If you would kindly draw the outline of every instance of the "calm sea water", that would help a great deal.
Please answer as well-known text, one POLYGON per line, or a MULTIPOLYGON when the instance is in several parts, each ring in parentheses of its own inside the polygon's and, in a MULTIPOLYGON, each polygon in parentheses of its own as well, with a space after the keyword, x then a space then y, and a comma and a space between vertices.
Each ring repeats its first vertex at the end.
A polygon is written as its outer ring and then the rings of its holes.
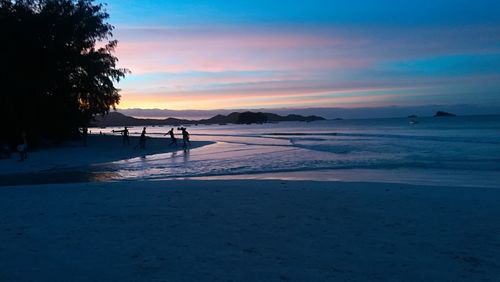
MULTIPOLYGON (((117 173, 122 180, 195 178, 212 179, 243 178, 261 178, 397 182, 419 184, 500 187, 500 116, 477 116, 434 118, 419 118, 417 124, 412 124, 405 118, 350 120, 332 120, 307 123, 299 122, 288 122, 258 125, 221 125, 188 127, 192 140, 210 140, 216 144, 183 152, 162 154, 112 163, 106 167, 117 173)), ((148 136, 162 137, 171 127, 148 127, 148 136)), ((132 134, 139 134, 142 128, 131 128, 132 134)), ((110 133, 113 128, 92 129, 110 133)))

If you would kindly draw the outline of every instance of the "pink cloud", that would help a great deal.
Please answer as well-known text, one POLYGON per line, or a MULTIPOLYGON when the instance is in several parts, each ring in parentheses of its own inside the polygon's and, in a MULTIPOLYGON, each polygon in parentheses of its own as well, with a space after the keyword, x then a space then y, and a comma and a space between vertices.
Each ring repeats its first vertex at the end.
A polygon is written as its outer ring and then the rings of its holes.
POLYGON ((121 66, 132 69, 132 77, 149 78, 147 82, 139 81, 124 82, 122 103, 131 107, 198 108, 219 108, 223 105, 244 106, 315 106, 327 104, 357 105, 374 104, 410 94, 404 91, 417 88, 434 88, 468 83, 473 84, 487 79, 472 76, 438 77, 406 76, 401 73, 389 73, 384 63, 446 54, 474 52, 485 53, 497 50, 500 32, 484 28, 476 30, 459 30, 447 28, 432 30, 413 28, 397 30, 391 28, 367 30, 348 29, 318 30, 311 28, 255 28, 200 27, 194 28, 126 29, 117 31, 117 37, 120 41, 117 51, 121 66), (189 75, 198 72, 209 73, 202 75, 189 75))
POLYGON ((314 93, 313 97, 310 93, 306 93, 287 95, 285 100, 282 96, 265 96, 260 93, 248 94, 242 97, 226 95, 208 96, 202 96, 195 99, 186 100, 185 95, 166 95, 146 97, 140 94, 137 95, 131 94, 127 102, 121 105, 122 108, 133 108, 137 107, 148 108, 157 108, 184 109, 188 108, 205 109, 235 108, 262 107, 281 107, 304 106, 317 106, 319 105, 327 107, 340 106, 346 106, 359 107, 389 100, 396 97, 400 97, 404 95, 411 95, 399 92, 391 94, 371 95, 362 92, 357 94, 353 92, 351 96, 337 96, 326 93, 314 93))
POLYGON ((193 71, 219 72, 228 71, 251 71, 274 70, 355 68, 365 66, 370 63, 365 59, 336 56, 331 51, 353 43, 341 38, 303 32, 291 32, 248 30, 236 31, 232 30, 198 31, 186 30, 184 33, 178 30, 146 30, 147 37, 136 30, 130 30, 122 32, 123 37, 117 49, 117 55, 120 59, 120 64, 138 74, 157 72, 170 72, 175 73, 193 71))
POLYGON ((487 27, 482 27, 475 29, 460 29, 446 28, 438 29, 406 28, 342 29, 320 30, 300 28, 262 28, 240 27, 236 28, 218 27, 199 27, 195 28, 130 28, 117 31, 117 37, 121 40, 116 52, 122 65, 131 69, 136 73, 201 71, 217 72, 224 71, 255 71, 273 69, 295 69, 364 68, 377 62, 389 59, 416 58, 435 55, 465 52, 485 52, 498 51, 499 32, 487 27))

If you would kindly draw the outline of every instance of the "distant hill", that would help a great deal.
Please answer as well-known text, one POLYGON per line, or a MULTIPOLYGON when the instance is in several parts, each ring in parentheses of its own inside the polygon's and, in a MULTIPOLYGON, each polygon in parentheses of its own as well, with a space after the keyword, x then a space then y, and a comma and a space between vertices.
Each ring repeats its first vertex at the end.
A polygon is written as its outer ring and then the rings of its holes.
POLYGON ((226 109, 204 110, 179 110, 157 109, 119 109, 119 112, 129 116, 137 116, 145 118, 155 118, 155 119, 172 116, 184 119, 196 120, 209 118, 219 114, 227 115, 233 112, 244 112, 248 111, 255 112, 269 112, 284 116, 291 114, 296 114, 305 116, 316 115, 329 119, 341 118, 346 119, 383 118, 405 117, 411 114, 417 115, 420 117, 428 117, 432 116, 438 111, 442 110, 462 116, 467 115, 496 115, 500 114, 500 106, 493 103, 485 105, 463 104, 450 104, 444 105, 440 104, 430 105, 408 106, 398 106, 341 108, 328 107, 314 108, 273 108, 261 109, 257 108, 249 109, 226 109))
POLYGON ((442 111, 437 111, 435 115, 433 116, 436 117, 444 117, 457 116, 454 114, 442 111))
POLYGON ((100 127, 115 126, 132 126, 153 125, 160 125, 164 124, 165 120, 147 119, 140 119, 132 117, 116 112, 112 112, 105 116, 98 116, 92 124, 94 126, 100 127))
POLYGON ((161 119, 143 119, 127 116, 118 112, 112 112, 104 117, 98 116, 92 125, 98 127, 123 126, 148 126, 171 125, 175 126, 179 125, 202 124, 244 124, 263 123, 289 121, 299 121, 308 122, 320 120, 325 120, 321 117, 312 115, 308 116, 295 115, 291 114, 286 116, 283 116, 271 113, 257 112, 250 112, 234 112, 227 115, 217 115, 207 119, 195 120, 171 118, 161 119))

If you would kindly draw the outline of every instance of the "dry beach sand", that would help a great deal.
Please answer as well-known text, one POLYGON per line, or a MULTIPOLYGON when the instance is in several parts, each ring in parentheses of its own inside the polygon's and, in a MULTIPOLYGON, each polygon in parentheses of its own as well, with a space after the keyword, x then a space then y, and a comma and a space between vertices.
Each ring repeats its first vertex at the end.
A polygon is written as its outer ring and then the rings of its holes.
POLYGON ((2 187, 0 193, 0 281, 500 281, 500 216, 500 189, 410 186, 398 184, 293 181, 198 181, 168 181, 95 183, 2 187))

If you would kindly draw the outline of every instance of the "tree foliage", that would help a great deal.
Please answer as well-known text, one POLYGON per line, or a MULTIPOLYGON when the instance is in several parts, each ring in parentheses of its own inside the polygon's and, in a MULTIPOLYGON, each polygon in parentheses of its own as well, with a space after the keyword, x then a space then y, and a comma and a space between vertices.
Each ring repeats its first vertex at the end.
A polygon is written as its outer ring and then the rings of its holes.
POLYGON ((94 115, 107 113, 118 104, 120 98, 119 91, 115 85, 128 71, 117 67, 117 59, 113 53, 118 41, 112 39, 113 26, 106 22, 109 17, 102 4, 96 4, 91 0, 0 0, 0 36, 2 40, 0 47, 0 132, 2 139, 12 140, 25 131, 32 140, 43 138, 63 138, 76 135, 79 127, 86 126, 94 115))

